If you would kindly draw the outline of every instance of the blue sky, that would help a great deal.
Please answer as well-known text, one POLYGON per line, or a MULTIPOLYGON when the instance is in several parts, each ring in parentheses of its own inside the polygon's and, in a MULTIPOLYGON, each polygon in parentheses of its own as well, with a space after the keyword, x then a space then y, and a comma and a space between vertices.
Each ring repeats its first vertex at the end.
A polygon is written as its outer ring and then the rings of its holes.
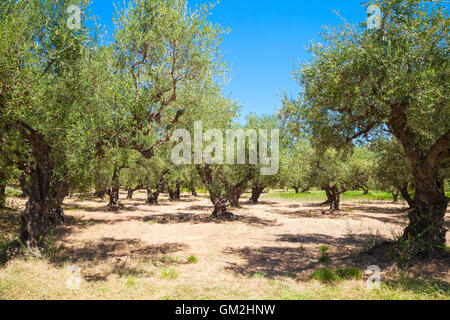
MULTIPOLYGON (((347 0, 343 1, 323 0, 318 1, 292 0, 222 0, 213 11, 210 17, 211 21, 219 24, 224 28, 230 28, 230 33, 225 35, 223 44, 224 60, 232 67, 231 82, 224 90, 226 94, 239 101, 242 105, 241 120, 250 112, 255 112, 259 114, 272 113, 280 106, 279 92, 285 91, 289 94, 296 95, 299 91, 299 87, 292 77, 292 72, 299 62, 306 62, 309 58, 305 48, 311 40, 320 40, 319 33, 324 25, 337 25, 343 22, 332 10, 338 10, 342 17, 351 22, 360 22, 368 17, 362 4, 363 0, 347 0)), ((99 17, 99 23, 105 26, 109 34, 113 34, 113 25, 112 21, 115 11, 113 3, 123 5, 124 0, 113 1, 109 0, 92 0, 91 13, 99 17)), ((189 0, 189 7, 195 7, 202 3, 217 2, 206 0, 189 0)))

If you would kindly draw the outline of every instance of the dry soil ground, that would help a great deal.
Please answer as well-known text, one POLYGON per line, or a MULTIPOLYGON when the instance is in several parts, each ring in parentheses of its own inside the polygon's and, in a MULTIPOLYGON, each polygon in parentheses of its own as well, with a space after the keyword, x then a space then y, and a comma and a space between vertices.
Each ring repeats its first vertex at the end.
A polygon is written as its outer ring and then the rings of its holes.
MULTIPOLYGON (((249 205, 243 201, 242 207, 231 211, 240 218, 236 221, 220 223, 210 218, 211 204, 205 196, 197 198, 186 196, 179 202, 170 202, 163 196, 159 206, 145 205, 145 193, 136 193, 133 200, 121 200, 125 208, 118 212, 110 212, 105 209, 106 202, 95 199, 81 200, 73 197, 66 199, 64 206, 68 222, 54 232, 53 253, 47 258, 26 260, 16 258, 0 268, 0 296, 9 299, 257 299, 362 299, 429 298, 450 299, 450 267, 447 260, 413 266, 406 272, 398 269, 390 260, 363 254, 376 242, 392 239, 403 231, 407 219, 403 203, 395 204, 386 201, 344 202, 341 212, 323 215, 324 208, 315 203, 263 199, 259 205, 249 205), (357 267, 363 271, 373 264, 381 266, 383 283, 381 290, 370 291, 366 287, 365 276, 361 279, 325 284, 310 279, 312 272, 323 267, 318 261, 319 249, 323 244, 329 246, 331 259, 328 268, 357 267), (81 271, 81 289, 68 289, 67 282, 75 264, 81 271)), ((21 207, 25 200, 13 199, 21 207)), ((447 214, 447 228, 450 228, 450 216, 447 214)))

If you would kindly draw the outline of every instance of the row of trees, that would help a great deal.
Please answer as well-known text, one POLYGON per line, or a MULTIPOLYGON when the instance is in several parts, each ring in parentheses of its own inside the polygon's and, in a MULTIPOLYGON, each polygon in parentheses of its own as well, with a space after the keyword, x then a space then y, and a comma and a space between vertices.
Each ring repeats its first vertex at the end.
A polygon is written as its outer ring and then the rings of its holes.
MULTIPOLYGON (((1 143, 0 172, 0 205, 5 206, 5 185, 15 178, 28 198, 26 208, 21 217, 20 239, 29 248, 43 246, 50 229, 65 221, 61 203, 70 191, 88 192, 95 188, 95 196, 109 197, 109 210, 120 209, 119 190, 124 187, 132 198, 134 190, 147 189, 147 203, 157 204, 160 192, 168 191, 172 200, 178 200, 183 186, 195 194, 198 187, 206 188, 214 207, 213 215, 224 220, 231 217, 226 207, 239 205, 239 199, 246 190, 252 190, 251 202, 257 203, 262 192, 269 187, 290 187, 299 192, 315 187, 324 189, 331 209, 338 210, 340 195, 350 189, 360 187, 366 194, 371 187, 391 191, 396 199, 400 193, 411 207, 410 223, 402 239, 419 255, 438 251, 446 244, 444 218, 448 203, 443 184, 448 175, 450 136, 448 28, 448 12, 440 3, 421 0, 396 0, 370 1, 383 9, 382 27, 378 30, 367 30, 365 23, 328 29, 323 35, 324 42, 310 45, 312 60, 295 72, 303 92, 295 99, 284 98, 278 117, 249 115, 245 127, 234 123, 240 106, 222 94, 226 68, 221 56, 220 47, 223 30, 206 20, 212 5, 190 11, 185 0, 136 0, 117 14, 114 41, 103 46, 98 28, 90 28, 89 18, 85 13, 79 30, 68 29, 66 9, 74 1, 62 0, 5 0, 0 3, 0 139, 1 143), (176 166, 169 159, 175 142, 170 140, 175 129, 182 128, 193 134, 195 121, 203 121, 204 129, 282 129, 280 171, 275 176, 260 175, 261 165, 210 165, 176 166)), ((76 3, 88 13, 87 0, 76 3)), ((245 142, 247 157, 251 147, 245 142)))

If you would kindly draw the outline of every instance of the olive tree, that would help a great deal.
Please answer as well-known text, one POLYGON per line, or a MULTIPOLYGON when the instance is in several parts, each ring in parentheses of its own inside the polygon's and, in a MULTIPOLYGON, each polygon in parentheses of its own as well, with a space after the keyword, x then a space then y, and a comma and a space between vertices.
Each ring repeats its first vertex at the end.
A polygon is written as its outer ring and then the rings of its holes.
POLYGON ((357 139, 368 138, 380 131, 389 131, 402 145, 407 157, 411 162, 415 192, 412 210, 409 215, 409 224, 400 240, 407 245, 415 255, 422 256, 439 251, 446 245, 446 231, 444 219, 449 200, 445 195, 440 170, 450 155, 450 143, 449 62, 448 11, 445 5, 437 1, 415 0, 382 0, 370 1, 366 5, 378 5, 382 13, 380 29, 368 29, 365 23, 354 25, 345 24, 337 28, 328 28, 323 35, 323 41, 310 45, 312 60, 296 72, 303 90, 302 115, 314 136, 320 136, 325 143, 331 140, 343 144, 357 139))
MULTIPOLYGON (((104 85, 104 77, 107 69, 104 65, 104 50, 95 46, 86 25, 87 17, 83 14, 79 30, 72 30, 67 27, 67 16, 66 11, 72 1, 22 1, 4 0, 0 7, 0 91, 0 124, 11 134, 20 134, 19 144, 26 146, 22 157, 16 163, 28 176, 28 201, 24 212, 21 217, 20 238, 24 245, 30 248, 45 245, 43 240, 52 228, 65 220, 61 204, 68 191, 70 186, 81 180, 85 173, 84 169, 91 156, 91 141, 95 139, 95 130, 100 109, 99 98, 105 90, 104 85)), ((86 10, 86 1, 78 1, 82 10, 86 10)))

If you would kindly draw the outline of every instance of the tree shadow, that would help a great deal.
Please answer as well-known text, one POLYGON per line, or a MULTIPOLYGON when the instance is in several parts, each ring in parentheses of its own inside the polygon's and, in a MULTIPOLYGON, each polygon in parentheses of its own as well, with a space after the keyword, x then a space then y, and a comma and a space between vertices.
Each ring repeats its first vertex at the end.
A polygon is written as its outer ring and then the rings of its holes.
POLYGON ((317 245, 327 245, 335 247, 339 247, 358 246, 363 247, 369 244, 373 244, 380 243, 385 241, 389 241, 389 239, 385 237, 381 236, 377 234, 352 234, 346 237, 335 237, 322 234, 283 234, 277 236, 277 241, 282 242, 298 243, 300 245, 310 244, 317 245))
POLYGON ((256 274, 261 274, 268 278, 283 277, 289 277, 299 279, 304 271, 315 267, 317 264, 311 252, 302 251, 296 248, 278 247, 269 247, 253 248, 248 247, 244 248, 228 248, 224 250, 224 254, 234 255, 244 260, 244 264, 230 263, 225 269, 241 276, 250 277, 256 274))
POLYGON ((62 247, 60 251, 52 257, 51 262, 59 266, 69 260, 70 261, 75 263, 80 262, 91 262, 100 263, 111 259, 130 258, 151 258, 184 250, 188 248, 187 244, 177 243, 169 243, 153 245, 145 245, 140 239, 117 239, 104 237, 100 240, 94 242, 90 242, 81 246, 62 247))
MULTIPOLYGON (((201 214, 182 213, 178 214, 169 214, 155 215, 143 217, 137 217, 135 218, 147 223, 164 224, 178 224, 182 223, 201 224, 210 224, 208 223, 221 224, 225 222, 225 221, 218 219, 214 217, 210 214, 201 214)), ((239 222, 251 225, 266 226, 278 226, 280 225, 273 220, 263 219, 258 217, 252 216, 247 216, 235 215, 233 221, 234 222, 239 222)), ((185 211, 183 209, 178 210, 181 212, 185 211)), ((211 209, 210 207, 207 208, 211 209)))

